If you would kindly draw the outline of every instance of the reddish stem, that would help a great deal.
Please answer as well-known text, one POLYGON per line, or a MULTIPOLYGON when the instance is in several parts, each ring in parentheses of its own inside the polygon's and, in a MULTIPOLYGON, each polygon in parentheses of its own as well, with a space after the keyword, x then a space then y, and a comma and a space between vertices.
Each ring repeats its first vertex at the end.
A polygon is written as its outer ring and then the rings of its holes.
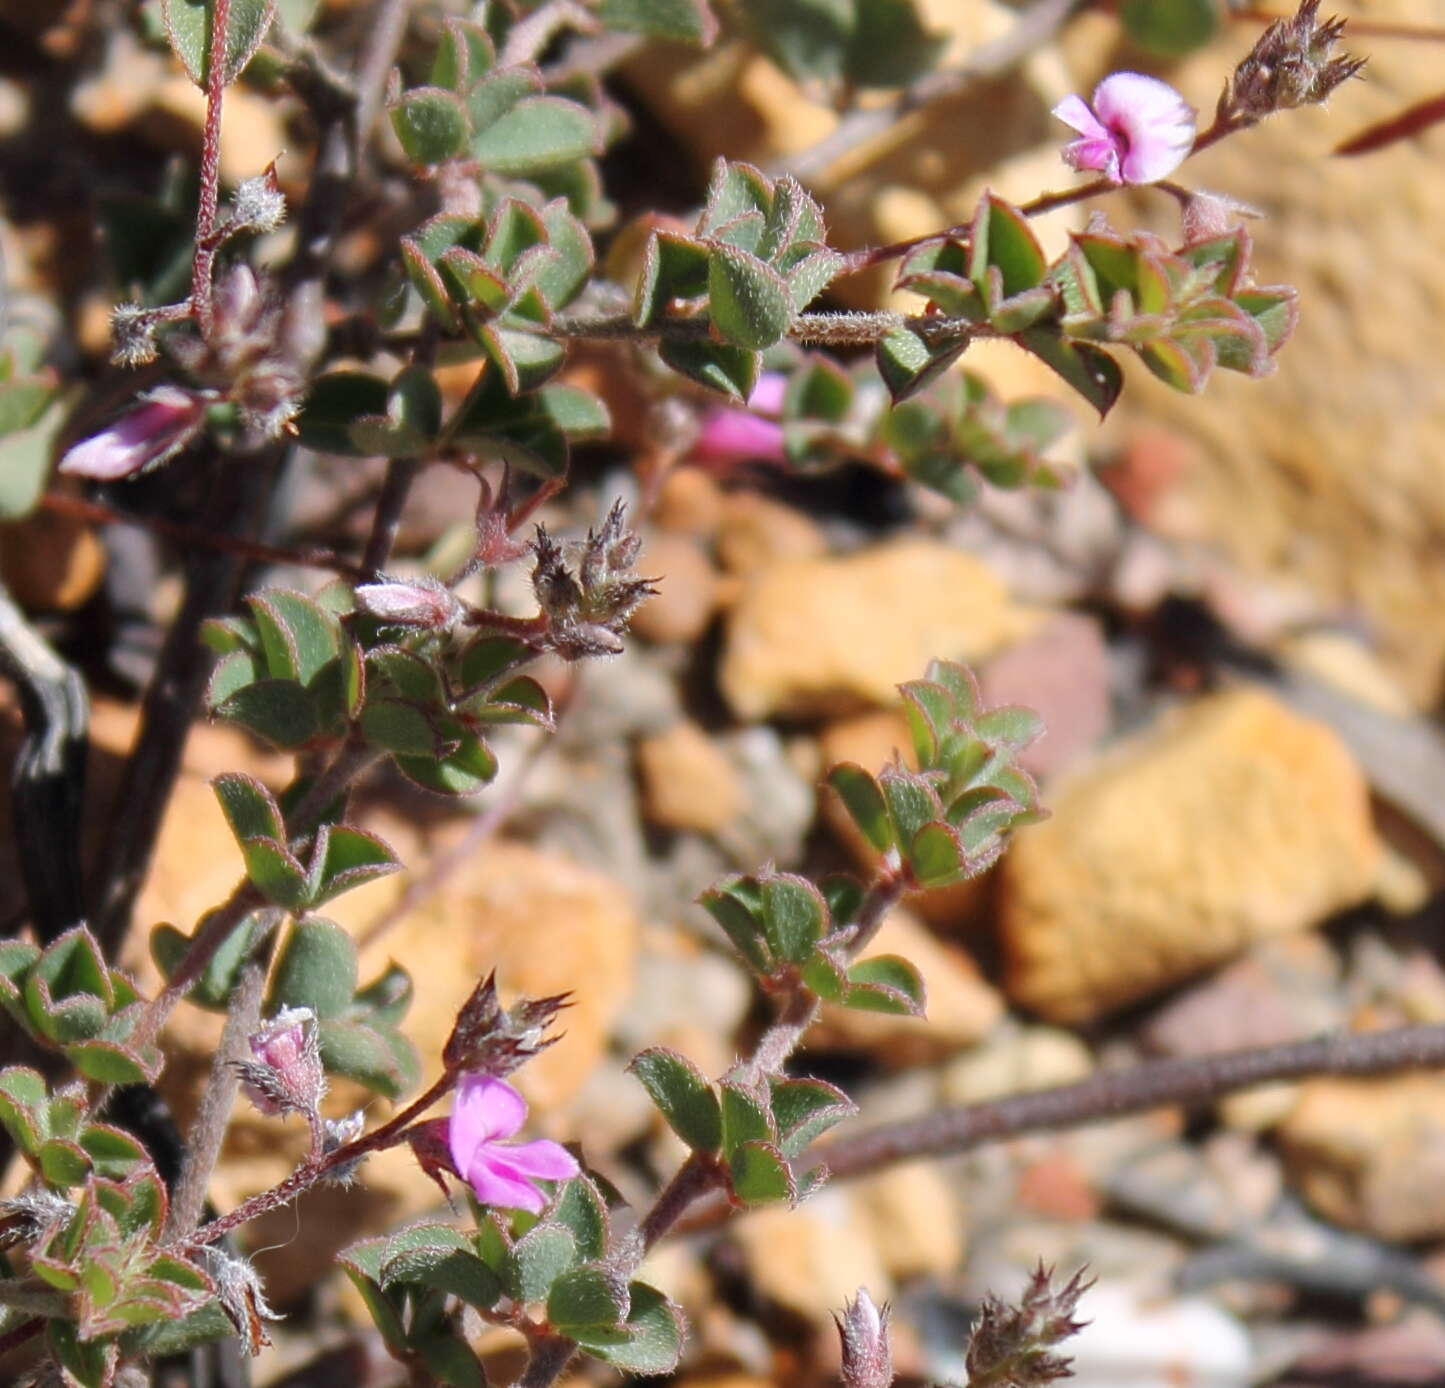
POLYGON ((191 304, 202 333, 208 333, 212 323, 212 273, 216 250, 214 235, 216 230, 219 194, 220 133, 228 39, 230 0, 212 0, 206 91, 207 106, 200 171, 200 184, 192 278, 191 304))

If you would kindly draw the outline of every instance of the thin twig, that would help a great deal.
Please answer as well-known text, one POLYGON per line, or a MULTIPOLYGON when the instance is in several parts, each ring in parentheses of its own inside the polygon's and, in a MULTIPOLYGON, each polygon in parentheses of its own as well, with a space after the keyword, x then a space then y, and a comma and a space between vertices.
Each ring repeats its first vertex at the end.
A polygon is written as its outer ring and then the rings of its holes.
POLYGON ((884 134, 905 117, 937 101, 962 94, 977 83, 1000 78, 1050 38, 1080 4, 1082 0, 1035 0, 1005 35, 978 48, 961 67, 925 75, 884 107, 855 110, 843 118, 830 134, 802 152, 779 159, 765 171, 772 175, 791 173, 803 180, 815 180, 839 159, 884 134))
POLYGON ((267 544, 168 520, 162 517, 137 515, 100 502, 66 493, 49 492, 41 495, 38 506, 47 512, 78 518, 93 524, 125 524, 141 528, 185 549, 202 549, 235 556, 250 563, 323 569, 356 581, 364 580, 369 575, 365 569, 332 550, 316 548, 296 549, 267 544))
POLYGON ((355 81, 356 93, 354 132, 355 168, 360 166, 360 157, 367 144, 380 107, 383 92, 406 29, 411 0, 381 0, 368 26, 366 45, 357 64, 355 81))
POLYGON ((179 1240, 177 1245, 182 1252, 215 1243, 233 1230, 265 1213, 288 1204, 336 1169, 349 1165, 372 1153, 395 1145, 405 1139, 405 1130, 453 1087, 457 1076, 445 1072, 429 1089, 385 1124, 371 1133, 322 1155, 312 1154, 284 1180, 246 1200, 227 1214, 217 1217, 190 1235, 179 1240))
POLYGON ((202 335, 208 334, 212 321, 212 273, 217 246, 215 235, 217 224, 221 117, 226 76, 225 69, 228 45, 230 0, 213 0, 210 9, 211 26, 206 89, 207 107, 203 136, 195 246, 192 265, 191 305, 202 335))
POLYGON ((933 1112, 914 1119, 882 1125, 820 1145, 815 1151, 835 1177, 855 1177, 916 1157, 954 1155, 982 1144, 1024 1134, 1068 1128, 1164 1106, 1198 1106, 1260 1084, 1319 1076, 1371 1076, 1445 1066, 1445 1025, 1421 1025, 1370 1033, 1345 1033, 1267 1047, 1147 1062, 1124 1070, 1101 1073, 1076 1083, 933 1112))
POLYGON ((247 1037, 258 1028, 266 971, 263 961, 254 957, 243 966, 228 1005, 226 1020, 208 1080, 185 1144, 182 1169, 173 1191, 165 1236, 172 1240, 189 1233, 202 1217, 210 1176, 220 1155, 241 1078, 234 1062, 248 1057, 247 1037))

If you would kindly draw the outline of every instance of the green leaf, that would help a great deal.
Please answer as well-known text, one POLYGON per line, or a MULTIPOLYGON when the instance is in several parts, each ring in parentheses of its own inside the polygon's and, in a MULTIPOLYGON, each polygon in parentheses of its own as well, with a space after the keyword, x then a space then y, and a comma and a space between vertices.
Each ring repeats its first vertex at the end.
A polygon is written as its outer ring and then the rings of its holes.
POLYGON ((413 1088, 419 1078, 420 1061, 411 1043, 390 1027, 373 1025, 369 1022, 332 1016, 317 1025, 321 1056, 326 1069, 354 1080, 389 1098, 398 1098, 413 1088))
POLYGON ((466 737, 456 750, 440 761, 433 761, 425 758, 395 757, 397 766, 409 779, 426 789, 452 796, 475 794, 485 788, 496 775, 498 761, 483 741, 474 737, 466 737))
POLYGON ((837 1087, 820 1080, 783 1078, 771 1080, 772 1106, 779 1133, 779 1146, 785 1158, 798 1156, 819 1136, 856 1112, 857 1106, 837 1087))
POLYGON ((504 1271, 504 1281, 508 1294, 521 1303, 530 1304, 546 1300, 552 1285, 562 1273, 575 1266, 578 1256, 576 1242, 570 1230, 556 1222, 547 1221, 537 1225, 515 1243, 509 1254, 504 1271))
POLYGON ((674 1132, 693 1150, 716 1151, 722 1139, 721 1113, 718 1099, 711 1084, 695 1066, 678 1052, 662 1047, 646 1049, 635 1057, 627 1068, 636 1075, 674 1132))
POLYGON ((314 907, 355 888, 400 870, 403 865, 386 843, 376 835, 348 825, 326 825, 319 831, 309 873, 309 904, 314 907))
POLYGON ((921 887, 937 887, 956 881, 967 874, 967 865, 964 853, 952 828, 945 823, 933 822, 923 826, 913 838, 908 851, 908 864, 913 875, 921 887))
POLYGON ((924 776, 895 766, 886 768, 877 779, 900 843, 911 843, 918 831, 927 823, 941 817, 943 808, 935 791, 924 776))
POLYGON ((734 1082, 724 1080, 719 1086, 722 1127, 722 1149, 728 1157, 743 1144, 750 1141, 770 1142, 775 1137, 775 1130, 767 1104, 767 1094, 754 1092, 734 1082))
POLYGON ((756 350, 766 349, 783 339, 792 322, 794 311, 787 284, 776 270, 748 252, 719 241, 710 246, 708 277, 709 310, 713 323, 724 338, 735 347, 756 350))
POLYGON ((124 1180, 137 1167, 149 1161, 149 1156, 138 1141, 130 1134, 108 1124, 90 1123, 81 1130, 78 1141, 92 1162, 97 1174, 106 1178, 124 1180))
POLYGON ((466 109, 454 92, 437 87, 420 87, 408 91, 390 105, 389 112, 393 128, 408 158, 415 164, 424 166, 435 165, 459 156, 465 148, 470 126, 466 109))
POLYGON ((878 340, 875 350, 876 365, 895 404, 905 400, 936 379, 965 351, 970 341, 967 336, 932 347, 910 327, 901 326, 891 330, 878 340))
POLYGON ((664 340, 659 345, 659 354, 665 364, 704 387, 718 392, 740 404, 746 403, 756 385, 761 366, 761 354, 721 343, 664 340))
POLYGON ((989 193, 982 199, 974 221, 970 255, 970 277, 980 292, 985 294, 985 270, 994 266, 1000 273, 1004 298, 1009 298, 1042 284, 1048 271, 1047 261, 1025 217, 1019 209, 989 193))
POLYGON ((356 946, 348 933, 334 922, 320 918, 309 918, 295 923, 277 962, 268 999, 268 1013, 284 1007, 308 1007, 322 1020, 337 1017, 349 1007, 356 991, 358 970, 356 946))
POLYGON ((709 260, 708 247, 695 239, 669 230, 653 231, 646 245, 642 269, 634 295, 633 306, 634 322, 640 327, 648 326, 665 314, 672 300, 697 298, 706 292, 709 260))
POLYGON ((42 1144, 37 1155, 41 1173, 46 1182, 55 1187, 66 1188, 82 1184, 91 1173, 92 1164, 88 1155, 77 1143, 65 1139, 51 1138, 42 1144))
POLYGON ((1019 334, 1015 341, 1045 362, 1096 409, 1102 418, 1111 409, 1122 389, 1122 373, 1116 361, 1105 351, 1088 343, 1070 340, 1049 329, 1035 328, 1019 334))
POLYGON ((684 1337, 684 1326, 681 1312, 657 1289, 638 1281, 629 1283, 630 1308, 625 1325, 631 1334, 626 1342, 615 1346, 590 1345, 587 1350, 593 1357, 603 1360, 622 1372, 637 1375, 658 1375, 672 1373, 680 1360, 684 1337))
POLYGON ((818 890, 804 878, 790 875, 766 876, 762 882, 762 919, 769 945, 775 957, 798 965, 810 957, 825 932, 826 906, 818 890))
POLYGON ((498 368, 510 394, 514 396, 533 390, 551 378, 562 366, 565 354, 562 344, 553 338, 533 332, 504 328, 490 323, 476 326, 474 336, 498 368))
POLYGON ((304 867, 285 845, 270 839, 252 839, 240 845, 248 877, 257 890, 270 902, 288 911, 301 911, 310 903, 310 890, 304 867))
POLYGON ((547 1296, 547 1318, 563 1335, 585 1342, 598 1330, 617 1328, 629 1310, 626 1284, 623 1279, 597 1265, 572 1267, 561 1272, 552 1283, 547 1296))
POLYGON ((718 26, 706 0, 600 0, 597 9, 598 18, 603 28, 610 31, 638 33, 651 37, 708 46, 716 36, 718 26))
POLYGON ((437 1243, 411 1245, 388 1256, 380 1266, 380 1283, 384 1288, 399 1283, 422 1285, 455 1296, 479 1309, 489 1309, 502 1294, 501 1281, 493 1270, 476 1255, 462 1234, 447 1226, 437 1226, 437 1243))
POLYGON ((35 1070, 24 1067, 12 1066, 0 1071, 0 1121, 15 1146, 32 1158, 48 1135, 48 1095, 44 1079, 35 1070))
POLYGON ((49 410, 32 426, 7 434, 0 442, 0 520, 17 519, 33 511, 48 481, 55 442, 65 419, 65 410, 58 405, 49 410))
POLYGON ((913 0, 855 0, 855 19, 844 57, 844 72, 853 84, 863 87, 903 87, 933 69, 948 42, 946 34, 931 34, 925 30, 913 0))
POLYGON ((734 1195, 745 1204, 755 1205, 796 1200, 796 1186, 788 1163, 776 1146, 761 1141, 749 1141, 734 1150, 729 1155, 729 1174, 734 1195))
POLYGON ((1182 56, 1204 45, 1213 37, 1219 26, 1221 13, 1217 0, 1123 0, 1119 14, 1123 27, 1131 40, 1152 53, 1170 57, 1182 56))
MULTIPOLYGON (((204 89, 209 74, 211 37, 215 0, 162 0, 162 13, 170 42, 190 78, 204 89)), ((276 0, 230 0, 224 59, 221 70, 223 82, 229 84, 239 75, 261 44, 270 25, 276 0)))
POLYGON ((289 679, 262 679, 239 688, 212 706, 214 715, 238 724, 282 750, 293 750, 303 746, 317 736, 321 728, 316 710, 306 690, 289 679))
POLYGON ((704 213, 699 223, 699 235, 714 235, 718 229, 740 217, 755 213, 761 217, 767 213, 772 204, 772 184, 755 166, 740 162, 730 162, 720 156, 714 163, 706 196, 704 213))
POLYGON ((565 1182, 560 1188, 549 1219, 569 1229, 574 1237, 579 1258, 592 1260, 604 1257, 610 1246, 610 1221, 606 1205, 596 1185, 586 1176, 579 1175, 565 1182))
POLYGON ((233 834, 238 842, 260 838, 284 842, 286 835, 281 812, 271 792, 256 778, 240 773, 224 773, 212 779, 211 783, 233 834))
POLYGON ((453 1388, 486 1388, 487 1381, 486 1373, 477 1355, 458 1333, 435 1333, 414 1329, 407 1340, 410 1350, 419 1355, 431 1381, 453 1388))
POLYGON ((844 1003, 851 1008, 917 1016, 923 1015, 926 996, 922 979, 912 964, 898 956, 878 955, 857 962, 848 969, 849 990, 844 1003))
POLYGON ((743 0, 740 8, 751 38, 791 76, 800 81, 834 82, 841 77, 856 19, 854 0, 743 0))
POLYGON ((756 883, 744 878, 732 878, 722 880, 700 895, 699 901, 723 930, 734 947, 755 972, 765 975, 771 972, 772 964, 765 943, 759 914, 761 903, 756 890, 756 883))
POLYGON ((66 1046, 64 1053, 83 1077, 105 1084, 130 1084, 153 1083, 162 1068, 162 1057, 153 1047, 144 1053, 139 1053, 126 1045, 103 1037, 98 1037, 66 1046))
POLYGON ((852 762, 835 765, 827 774, 828 783, 838 795, 849 815, 874 849, 885 854, 897 844, 883 795, 873 777, 860 766, 852 762))
POLYGON ((484 168, 501 174, 522 175, 555 167, 597 152, 601 142, 593 115, 575 102, 550 95, 524 98, 472 137, 471 154, 484 168))

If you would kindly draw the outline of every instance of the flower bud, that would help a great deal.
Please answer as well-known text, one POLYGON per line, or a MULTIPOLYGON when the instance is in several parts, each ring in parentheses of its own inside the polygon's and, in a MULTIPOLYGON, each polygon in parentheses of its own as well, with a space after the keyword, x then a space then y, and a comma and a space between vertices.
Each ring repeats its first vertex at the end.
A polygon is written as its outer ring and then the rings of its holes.
POLYGON ((845 1388, 889 1388, 893 1381, 893 1369, 888 1334, 889 1311, 887 1305, 881 1308, 874 1304, 865 1288, 860 1287, 854 1300, 846 1304, 843 1316, 835 1318, 842 1344, 842 1380, 845 1388))
POLYGON ((98 433, 69 448, 59 464, 60 472, 106 481, 117 480, 161 464, 185 447, 202 430, 208 402, 201 395, 165 384, 139 397, 140 403, 98 433))
POLYGON ((310 1117, 315 1115, 326 1086, 320 1055, 314 1015, 309 1008, 288 1008, 279 1013, 259 1031, 248 1038, 253 1059, 236 1062, 244 1091, 259 1111, 268 1115, 299 1113, 310 1117))
POLYGON ((358 586, 355 591, 359 610, 386 622, 439 630, 450 626, 462 610, 460 604, 452 592, 434 578, 420 578, 412 580, 387 580, 358 586))

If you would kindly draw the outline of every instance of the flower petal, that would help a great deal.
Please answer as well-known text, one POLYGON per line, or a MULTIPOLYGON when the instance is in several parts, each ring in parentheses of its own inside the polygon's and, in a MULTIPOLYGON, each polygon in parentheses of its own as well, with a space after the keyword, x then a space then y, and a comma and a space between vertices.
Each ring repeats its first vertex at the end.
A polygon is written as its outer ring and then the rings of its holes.
POLYGON ((480 1149, 493 1139, 509 1137, 519 1129, 526 1116, 527 1106, 522 1096, 508 1084, 491 1076, 467 1073, 460 1081, 448 1125, 448 1142, 455 1168, 464 1174, 473 1165, 480 1149))
POLYGON ((166 460, 192 439, 202 426, 207 405, 203 399, 177 387, 161 386, 141 396, 136 407, 118 417, 98 433, 69 448, 59 464, 59 471, 105 481, 123 478, 166 460))
POLYGON ((1082 135, 1093 139, 1108 138, 1107 130, 1086 103, 1076 94, 1071 94, 1058 103, 1052 110, 1052 115, 1082 135))
POLYGON ((1176 169, 1192 148, 1195 132, 1195 112, 1172 86, 1155 78, 1132 72, 1118 72, 1104 79, 1094 91, 1094 108, 1115 139, 1120 151, 1120 174, 1127 184, 1155 183, 1176 169))
POLYGON ((543 1194, 526 1179, 525 1175, 508 1164, 495 1147, 481 1153, 465 1175, 480 1202, 486 1204, 526 1210, 532 1213, 541 1213, 546 1203, 543 1194))
POLYGON ((568 1179, 579 1174, 580 1168, 576 1159, 561 1144, 545 1139, 538 1139, 526 1143, 508 1144, 497 1151, 496 1155, 517 1171, 529 1177, 556 1180, 568 1179))

